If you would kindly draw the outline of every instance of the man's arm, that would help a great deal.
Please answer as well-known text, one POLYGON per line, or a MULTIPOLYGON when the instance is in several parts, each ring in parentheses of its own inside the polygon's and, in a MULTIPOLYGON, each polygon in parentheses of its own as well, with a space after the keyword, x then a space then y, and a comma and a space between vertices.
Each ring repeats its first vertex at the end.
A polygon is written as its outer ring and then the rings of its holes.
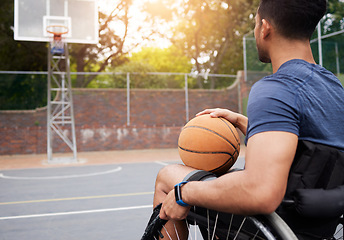
POLYGON ((298 138, 295 134, 284 132, 264 132, 252 136, 248 141, 246 152, 245 170, 225 175, 213 181, 205 182, 195 182, 186 184, 183 191, 185 201, 191 205, 203 206, 212 209, 234 213, 245 214, 271 213, 279 206, 284 196, 287 184, 288 175, 296 150, 298 138))
MULTIPOLYGON (((245 170, 223 175, 215 180, 203 182, 189 182, 182 187, 182 191, 183 201, 190 205, 194 205, 225 212, 237 214, 265 214, 273 212, 280 204, 284 196, 287 184, 288 175, 296 150, 298 139, 297 135, 291 133, 274 131, 255 134, 248 141, 246 152, 245 170)), ((180 219, 184 217, 189 208, 184 208, 175 204, 173 189, 163 203, 163 208, 161 214, 164 218, 180 219)))

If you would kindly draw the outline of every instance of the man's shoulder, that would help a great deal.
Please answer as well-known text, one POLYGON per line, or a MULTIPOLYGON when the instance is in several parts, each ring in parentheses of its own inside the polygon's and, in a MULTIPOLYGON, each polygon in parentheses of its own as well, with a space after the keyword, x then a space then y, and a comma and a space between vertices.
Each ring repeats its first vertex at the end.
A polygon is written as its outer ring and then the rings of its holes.
POLYGON ((323 67, 319 65, 310 63, 300 59, 294 59, 283 63, 276 73, 267 76, 258 81, 253 87, 258 89, 268 87, 277 90, 281 88, 287 88, 293 91, 297 91, 299 88, 306 87, 309 85, 326 85, 330 86, 334 84, 338 85, 340 82, 336 76, 332 73, 323 67))
POLYGON ((255 92, 255 91, 259 92, 270 93, 277 93, 281 91, 296 87, 294 86, 296 85, 300 85, 299 81, 294 77, 287 73, 285 74, 281 72, 280 73, 276 73, 264 77, 255 83, 252 87, 251 91, 255 92))
POLYGON ((301 81, 306 82, 311 79, 317 78, 322 79, 337 79, 337 77, 331 72, 325 68, 317 64, 308 62, 304 60, 300 59, 294 59, 288 61, 281 65, 277 72, 273 75, 286 77, 293 78, 297 79, 301 81))

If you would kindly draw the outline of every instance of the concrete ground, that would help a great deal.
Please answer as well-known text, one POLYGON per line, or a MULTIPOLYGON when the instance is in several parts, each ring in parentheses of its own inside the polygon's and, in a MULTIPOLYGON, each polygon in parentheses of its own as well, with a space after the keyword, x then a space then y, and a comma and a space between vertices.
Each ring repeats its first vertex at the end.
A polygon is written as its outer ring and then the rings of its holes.
MULTIPOLYGON (((78 153, 79 163, 66 163, 54 164, 48 163, 46 154, 32 155, 22 155, 0 156, 0 240, 13 240, 17 239, 26 240, 78 240, 82 239, 87 240, 109 239, 114 240, 127 240, 140 239, 152 211, 152 203, 155 179, 158 172, 163 166, 174 163, 181 163, 177 149, 150 149, 146 150, 115 151, 99 152, 86 152, 78 153)), ((67 158, 69 154, 59 154, 53 157, 67 158)), ((237 162, 243 162, 244 148, 237 162)))

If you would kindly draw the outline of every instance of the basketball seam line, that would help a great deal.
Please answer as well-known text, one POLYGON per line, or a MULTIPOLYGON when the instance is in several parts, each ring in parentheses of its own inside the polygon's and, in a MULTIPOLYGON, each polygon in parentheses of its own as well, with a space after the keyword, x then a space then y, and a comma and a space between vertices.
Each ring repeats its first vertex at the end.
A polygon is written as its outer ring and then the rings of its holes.
MULTIPOLYGON (((216 151, 199 151, 186 149, 180 146, 178 146, 180 149, 188 152, 203 154, 226 154, 231 156, 231 158, 234 154, 232 156, 232 154, 228 152, 216 151)), ((235 153, 238 151, 236 150, 233 152, 235 153)))
POLYGON ((239 141, 236 137, 236 136, 233 131, 232 129, 229 125, 223 118, 219 118, 221 121, 225 123, 232 133, 237 142, 239 142, 239 141))
POLYGON ((231 157, 224 163, 220 166, 212 170, 212 171, 216 171, 221 168, 225 166, 229 161, 234 161, 234 158, 233 157, 235 156, 231 155, 231 157))
POLYGON ((233 161, 234 159, 234 154, 238 152, 237 151, 236 149, 233 155, 227 152, 204 152, 189 150, 183 148, 179 146, 177 146, 181 149, 188 152, 203 154, 226 154, 230 156, 230 158, 224 163, 220 166, 216 168, 211 170, 211 171, 215 171, 221 168, 226 165, 229 161, 233 161))
MULTIPOLYGON (((210 129, 205 127, 199 126, 188 126, 183 129, 190 128, 198 128, 202 129, 207 130, 215 134, 216 135, 217 135, 223 139, 231 145, 235 150, 236 151, 237 151, 237 147, 228 140, 222 135, 213 130, 210 129)), ((238 144, 238 141, 235 136, 234 134, 233 134, 237 142, 238 144)), ((230 130, 232 131, 231 128, 230 130)))

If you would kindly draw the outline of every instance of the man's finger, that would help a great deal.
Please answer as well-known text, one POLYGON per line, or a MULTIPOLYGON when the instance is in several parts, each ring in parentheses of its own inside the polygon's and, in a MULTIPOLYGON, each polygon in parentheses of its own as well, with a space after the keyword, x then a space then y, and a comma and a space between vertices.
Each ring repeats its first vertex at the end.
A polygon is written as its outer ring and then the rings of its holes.
POLYGON ((163 211, 163 206, 160 211, 159 218, 160 216, 160 219, 168 220, 167 216, 164 210, 163 211))

